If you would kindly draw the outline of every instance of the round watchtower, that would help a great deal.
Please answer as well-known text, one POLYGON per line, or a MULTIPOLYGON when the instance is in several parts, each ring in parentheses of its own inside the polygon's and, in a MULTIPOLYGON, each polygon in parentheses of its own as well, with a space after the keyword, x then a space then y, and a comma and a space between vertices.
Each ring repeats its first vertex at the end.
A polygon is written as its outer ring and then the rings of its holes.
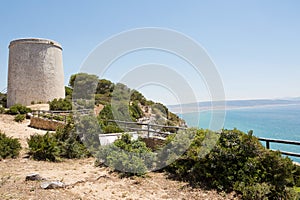
POLYGON ((63 63, 62 60, 62 48, 60 44, 54 41, 43 39, 29 38, 31 39, 20 39, 12 41, 9 46, 9 65, 8 72, 7 105, 9 107, 17 103, 28 106, 33 102, 38 103, 45 103, 56 98, 65 98, 63 63))

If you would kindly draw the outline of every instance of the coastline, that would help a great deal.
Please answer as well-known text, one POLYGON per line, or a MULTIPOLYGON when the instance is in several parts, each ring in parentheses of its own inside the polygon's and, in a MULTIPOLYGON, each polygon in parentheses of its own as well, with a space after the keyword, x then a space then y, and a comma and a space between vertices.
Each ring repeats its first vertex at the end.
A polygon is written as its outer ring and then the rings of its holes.
POLYGON ((175 113, 180 115, 185 114, 197 113, 211 111, 221 111, 226 110, 224 111, 235 110, 249 109, 264 108, 280 107, 293 106, 300 106, 300 103, 292 103, 290 104, 271 104, 263 105, 245 106, 225 106, 225 108, 221 107, 218 107, 212 108, 212 106, 208 107, 207 106, 189 107, 184 109, 180 109, 181 111, 184 110, 184 112, 180 112, 178 111, 180 107, 180 105, 178 105, 179 107, 169 108, 171 112, 175 113))

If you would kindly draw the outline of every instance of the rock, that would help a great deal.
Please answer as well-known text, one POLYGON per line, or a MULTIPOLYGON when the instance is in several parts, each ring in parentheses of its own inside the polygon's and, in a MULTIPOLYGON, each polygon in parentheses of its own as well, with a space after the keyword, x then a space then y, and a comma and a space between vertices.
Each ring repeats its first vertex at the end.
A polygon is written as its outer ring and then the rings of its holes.
POLYGON ((59 181, 53 181, 49 182, 45 182, 41 183, 41 188, 46 189, 53 189, 62 188, 66 185, 65 184, 59 181))
POLYGON ((34 116, 33 115, 32 113, 27 113, 26 115, 26 119, 29 119, 34 116))
POLYGON ((39 181, 44 179, 40 176, 40 175, 36 173, 32 173, 32 174, 27 175, 25 179, 25 181, 39 181))

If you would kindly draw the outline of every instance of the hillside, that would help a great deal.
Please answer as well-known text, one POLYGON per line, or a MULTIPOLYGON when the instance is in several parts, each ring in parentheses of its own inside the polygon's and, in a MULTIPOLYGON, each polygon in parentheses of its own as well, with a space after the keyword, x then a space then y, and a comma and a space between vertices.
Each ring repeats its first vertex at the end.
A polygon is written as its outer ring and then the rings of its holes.
POLYGON ((145 98, 141 93, 136 90, 128 88, 125 84, 119 83, 112 83, 111 81, 104 79, 99 79, 97 76, 83 73, 79 73, 71 76, 69 83, 70 88, 66 88, 66 100, 73 101, 76 109, 88 109, 96 107, 99 122, 103 129, 106 133, 117 132, 121 130, 113 123, 108 124, 108 120, 132 121, 134 122, 155 124, 171 126, 181 126, 185 127, 186 125, 185 121, 172 112, 164 105, 162 103, 154 102, 145 98))
POLYGON ((200 189, 193 189, 186 183, 168 179, 167 175, 163 173, 150 173, 144 178, 133 177, 129 178, 120 178, 118 174, 110 171, 107 167, 95 167, 93 158, 83 159, 67 160, 57 163, 41 161, 35 161, 25 157, 27 144, 26 139, 31 135, 35 133, 43 134, 46 132, 28 127, 29 119, 22 123, 13 122, 13 116, 0 114, 0 130, 4 131, 9 136, 20 139, 23 149, 19 158, 15 159, 8 159, 0 161, 0 199, 3 200, 9 199, 36 200, 42 199, 73 200, 77 199, 88 200, 113 199, 200 199, 210 199, 214 200, 229 199, 233 199, 233 195, 229 194, 219 194, 215 191, 208 191, 200 189), (68 185, 62 189, 45 190, 40 188, 40 182, 29 181, 25 181, 26 174, 37 173, 48 180, 59 180, 68 185))

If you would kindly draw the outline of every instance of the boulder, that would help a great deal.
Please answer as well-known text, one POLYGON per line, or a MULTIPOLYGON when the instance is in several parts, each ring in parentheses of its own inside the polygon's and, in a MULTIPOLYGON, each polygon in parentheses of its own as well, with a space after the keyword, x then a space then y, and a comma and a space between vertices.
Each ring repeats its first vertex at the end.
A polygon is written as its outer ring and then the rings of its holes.
POLYGON ((61 188, 65 187, 65 184, 63 182, 57 181, 52 181, 50 182, 45 182, 41 183, 41 188, 46 189, 54 189, 61 188))
POLYGON ((40 175, 36 173, 32 173, 32 174, 27 175, 25 179, 25 181, 39 181, 44 180, 40 175))

